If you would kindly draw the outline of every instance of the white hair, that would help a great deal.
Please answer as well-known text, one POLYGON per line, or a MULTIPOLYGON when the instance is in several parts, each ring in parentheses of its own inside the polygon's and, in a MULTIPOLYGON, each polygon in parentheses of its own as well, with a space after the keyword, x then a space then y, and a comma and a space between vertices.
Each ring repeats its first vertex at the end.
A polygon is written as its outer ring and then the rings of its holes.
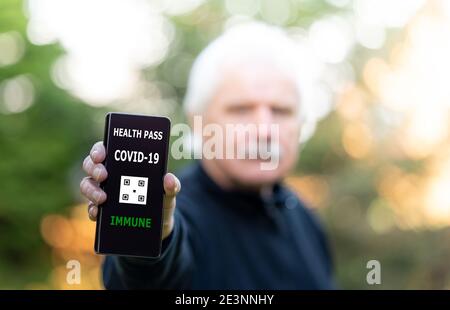
POLYGON ((310 100, 308 92, 311 88, 307 70, 308 64, 300 47, 282 28, 257 22, 250 22, 231 27, 206 47, 195 60, 190 73, 186 95, 184 99, 184 108, 187 113, 192 115, 201 114, 206 108, 223 77, 223 72, 225 65, 238 65, 256 60, 272 65, 290 77, 295 84, 299 94, 299 112, 302 122, 307 116, 307 105, 310 100))

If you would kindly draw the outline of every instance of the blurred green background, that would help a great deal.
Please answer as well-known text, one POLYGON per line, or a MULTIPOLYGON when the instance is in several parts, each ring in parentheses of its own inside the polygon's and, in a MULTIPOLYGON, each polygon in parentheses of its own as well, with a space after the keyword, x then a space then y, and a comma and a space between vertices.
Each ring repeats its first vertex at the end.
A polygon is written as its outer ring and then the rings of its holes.
MULTIPOLYGON (((100 258, 93 254, 94 224, 87 220, 85 203, 80 196, 78 184, 82 177, 81 164, 92 143, 102 139, 104 114, 111 110, 166 115, 171 117, 173 123, 184 121, 181 107, 189 69, 197 54, 226 27, 251 19, 282 26, 315 57, 312 69, 316 73, 317 103, 312 110, 313 119, 309 125, 297 168, 287 181, 320 215, 328 233, 334 253, 338 286, 344 289, 450 289, 450 194, 450 140, 449 133, 450 89, 447 85, 450 68, 450 6, 448 1, 298 0, 144 1, 1 0, 0 5, 0 289, 44 288, 55 289, 101 288, 99 277, 100 258), (66 284, 66 261, 78 259, 83 267, 81 285, 66 284), (381 263, 382 285, 368 285, 366 262, 375 259, 381 263)), ((187 163, 171 159, 169 168, 174 171, 187 163)))

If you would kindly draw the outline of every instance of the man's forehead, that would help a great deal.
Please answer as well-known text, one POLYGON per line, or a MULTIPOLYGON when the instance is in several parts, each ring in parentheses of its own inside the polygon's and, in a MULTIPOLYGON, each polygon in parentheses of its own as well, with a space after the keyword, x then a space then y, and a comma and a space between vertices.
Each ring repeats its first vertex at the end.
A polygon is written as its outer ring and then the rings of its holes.
POLYGON ((266 61, 258 60, 251 61, 238 61, 231 63, 224 63, 221 71, 222 76, 225 77, 229 76, 234 77, 239 77, 243 79, 254 79, 258 77, 260 78, 286 80, 291 81, 289 82, 294 83, 294 78, 288 73, 280 67, 274 63, 266 61))
POLYGON ((252 70, 238 68, 234 70, 231 70, 224 74, 222 81, 219 85, 217 93, 223 100, 232 102, 245 100, 254 101, 273 101, 287 103, 298 104, 299 98, 298 92, 294 81, 284 74, 271 70, 252 70))

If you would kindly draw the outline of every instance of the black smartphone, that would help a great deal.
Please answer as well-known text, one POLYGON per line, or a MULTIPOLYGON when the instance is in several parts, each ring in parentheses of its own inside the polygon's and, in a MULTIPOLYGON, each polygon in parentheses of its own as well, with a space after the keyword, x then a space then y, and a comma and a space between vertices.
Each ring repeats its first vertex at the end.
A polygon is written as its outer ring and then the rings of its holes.
POLYGON ((104 145, 106 150, 106 157, 104 163, 108 173, 107 180, 100 185, 107 195, 106 201, 100 206, 96 225, 95 248, 96 253, 103 254, 143 257, 159 257, 161 250, 163 210, 163 179, 167 169, 168 148, 170 135, 170 120, 165 117, 120 113, 107 113, 105 121, 104 145))

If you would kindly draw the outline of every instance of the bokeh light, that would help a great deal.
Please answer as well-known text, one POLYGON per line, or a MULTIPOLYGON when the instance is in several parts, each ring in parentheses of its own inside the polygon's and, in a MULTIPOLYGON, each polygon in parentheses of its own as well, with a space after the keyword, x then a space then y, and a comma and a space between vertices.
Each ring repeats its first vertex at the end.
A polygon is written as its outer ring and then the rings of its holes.
POLYGON ((73 207, 69 216, 65 216, 50 214, 44 217, 41 222, 41 234, 46 243, 51 247, 52 253, 52 263, 54 268, 49 276, 48 282, 42 283, 31 283, 29 288, 39 288, 46 287, 56 289, 101 289, 102 287, 100 280, 100 268, 101 256, 95 255, 93 251, 95 231, 95 224, 85 217, 85 213, 87 209, 87 205, 83 204, 73 207), (71 284, 66 281, 68 270, 66 263, 74 259, 80 263, 80 284, 75 285, 71 284))

